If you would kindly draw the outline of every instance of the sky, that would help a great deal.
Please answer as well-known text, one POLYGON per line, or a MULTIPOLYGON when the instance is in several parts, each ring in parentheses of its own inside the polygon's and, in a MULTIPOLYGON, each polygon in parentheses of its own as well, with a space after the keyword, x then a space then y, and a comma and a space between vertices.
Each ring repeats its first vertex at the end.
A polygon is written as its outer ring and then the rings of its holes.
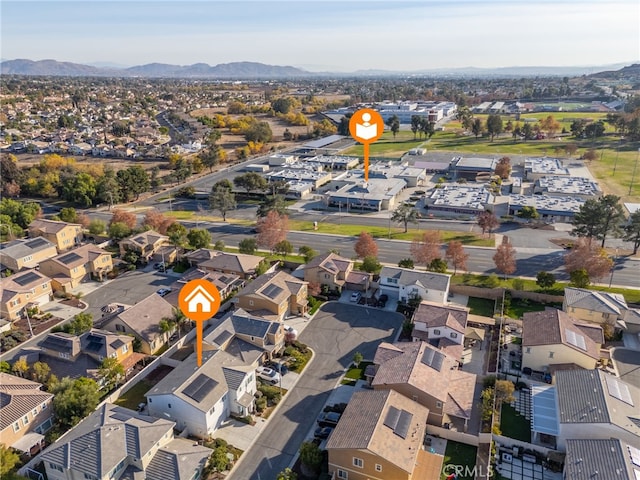
POLYGON ((101 62, 130 66, 156 62, 183 65, 198 63, 216 64, 240 61, 253 61, 276 65, 291 65, 311 71, 350 72, 369 69, 412 71, 435 68, 533 66, 596 66, 640 60, 640 0, 447 0, 381 1, 377 0, 249 1, 80 0, 64 1, 0 0, 0 57, 4 60, 23 58, 34 60, 50 59, 89 64, 101 62))

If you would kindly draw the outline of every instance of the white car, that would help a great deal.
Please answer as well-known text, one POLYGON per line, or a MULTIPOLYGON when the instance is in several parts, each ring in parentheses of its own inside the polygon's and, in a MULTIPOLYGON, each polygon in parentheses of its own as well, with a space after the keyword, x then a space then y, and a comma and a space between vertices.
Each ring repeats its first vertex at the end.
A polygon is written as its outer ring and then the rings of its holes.
POLYGON ((283 325, 283 329, 285 333, 289 340, 293 340, 292 341, 297 339, 298 331, 294 328, 291 326, 284 324, 283 325))
POLYGON ((272 369, 267 367, 258 367, 256 370, 257 377, 262 380, 273 385, 280 383, 281 379, 279 373, 272 369))
POLYGON ((350 301, 352 302, 356 302, 356 303, 360 300, 362 295, 361 294, 360 292, 354 292, 351 294, 350 301))

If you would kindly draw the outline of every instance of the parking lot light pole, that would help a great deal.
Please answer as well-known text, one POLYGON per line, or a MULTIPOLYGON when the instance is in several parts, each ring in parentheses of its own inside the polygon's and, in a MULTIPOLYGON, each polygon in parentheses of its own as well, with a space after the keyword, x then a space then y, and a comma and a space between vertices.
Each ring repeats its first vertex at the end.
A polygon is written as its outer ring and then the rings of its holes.
POLYGON ((638 161, 640 157, 640 148, 638 148, 638 152, 637 154, 635 163, 630 184, 629 189, 628 195, 631 195, 635 178, 636 173, 638 164, 638 161))

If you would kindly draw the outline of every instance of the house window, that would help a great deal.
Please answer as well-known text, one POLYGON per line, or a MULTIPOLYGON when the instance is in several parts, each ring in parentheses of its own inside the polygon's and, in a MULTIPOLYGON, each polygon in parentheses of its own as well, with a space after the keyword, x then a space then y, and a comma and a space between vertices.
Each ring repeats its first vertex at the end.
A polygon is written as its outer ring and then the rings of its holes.
POLYGON ((48 288, 48 283, 44 283, 43 285, 42 283, 42 289, 45 290, 48 288))
POLYGON ((124 326, 120 324, 116 324, 115 329, 116 327, 116 331, 124 332, 125 331, 125 327, 124 326))
POLYGON ((29 419, 28 415, 24 415, 22 419, 22 421, 25 426, 29 424, 29 419))
POLYGON ((398 282, 399 281, 395 278, 387 278, 387 282, 393 284, 397 284, 398 282))
POLYGON ((436 403, 436 408, 442 408, 442 402, 438 401, 436 403))
POLYGON ((15 307, 15 306, 19 305, 20 301, 21 300, 17 299, 11 302, 11 306, 15 307))
POLYGON ((151 403, 152 403, 152 398, 148 398, 148 402, 151 403))
POLYGON ((41 405, 41 409, 44 410, 48 408, 48 404, 46 403, 44 403, 41 405))
POLYGON ((36 406, 32 411, 32 416, 34 417, 38 415, 38 409, 36 406))
POLYGON ((359 468, 363 468, 363 465, 364 463, 362 459, 355 457, 353 457, 353 465, 359 468))
POLYGON ((25 262, 31 261, 33 257, 30 255, 23 258, 24 263, 25 262))
POLYGON ((254 304, 253 300, 249 300, 249 305, 251 306, 255 305, 254 304))
POLYGON ((124 344, 126 345, 123 345, 122 349, 122 353, 126 353, 130 350, 129 349, 128 345, 124 344))
POLYGON ((65 471, 63 469, 63 468, 56 464, 49 462, 49 467, 54 470, 61 472, 65 471))
POLYGON ((346 471, 339 469, 337 471, 337 477, 340 479, 348 479, 348 474, 346 471))
POLYGON ((20 426, 19 422, 16 421, 13 425, 13 428, 14 432, 18 432, 20 430, 20 426))
POLYGON ((413 401, 418 402, 418 396, 416 395, 412 395, 412 399, 413 401))
POLYGON ((457 333, 453 333, 453 331, 450 335, 451 338, 457 338, 458 334, 457 333))
POLYGON ((170 410, 172 407, 170 403, 167 405, 170 410))
POLYGON ((440 333, 441 333, 439 329, 435 329, 434 331, 434 335, 440 335, 440 333))
POLYGON ((551 351, 549 353, 549 358, 554 358, 554 353, 555 352, 551 351))
POLYGON ((382 465, 378 464, 375 465, 375 470, 378 472, 382 472, 382 465))
POLYGON ((529 354, 531 353, 531 349, 530 347, 526 347, 526 352, 524 353, 529 354))

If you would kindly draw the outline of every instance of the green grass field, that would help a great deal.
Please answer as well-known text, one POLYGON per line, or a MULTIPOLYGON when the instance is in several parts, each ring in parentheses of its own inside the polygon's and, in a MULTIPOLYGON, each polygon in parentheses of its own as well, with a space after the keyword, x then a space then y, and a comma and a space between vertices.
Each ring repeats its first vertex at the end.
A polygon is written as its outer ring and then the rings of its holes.
MULTIPOLYGON (((447 442, 444 458, 443 466, 449 465, 468 466, 467 472, 472 472, 476 462, 477 448, 472 446, 449 440, 447 442)), ((453 471, 443 471, 440 477, 441 480, 446 479, 447 474, 453 473, 453 471)), ((474 477, 460 476, 459 480, 464 480, 473 478, 474 477)))
POLYGON ((500 428, 504 436, 527 442, 531 442, 531 433, 530 422, 516 411, 511 405, 503 404, 501 411, 500 428))
POLYGON ((140 403, 145 402, 144 394, 148 392, 152 386, 150 383, 145 380, 142 380, 139 382, 126 392, 119 397, 114 403, 117 405, 134 410, 135 410, 140 403))
MULTIPOLYGON (((424 136, 422 139, 418 138, 414 139, 413 132, 404 130, 398 132, 396 137, 389 131, 385 131, 381 138, 370 146, 370 157, 390 157, 399 158, 410 149, 418 147, 425 142, 424 136)), ((363 157, 363 145, 357 145, 342 152, 343 155, 363 157)))

